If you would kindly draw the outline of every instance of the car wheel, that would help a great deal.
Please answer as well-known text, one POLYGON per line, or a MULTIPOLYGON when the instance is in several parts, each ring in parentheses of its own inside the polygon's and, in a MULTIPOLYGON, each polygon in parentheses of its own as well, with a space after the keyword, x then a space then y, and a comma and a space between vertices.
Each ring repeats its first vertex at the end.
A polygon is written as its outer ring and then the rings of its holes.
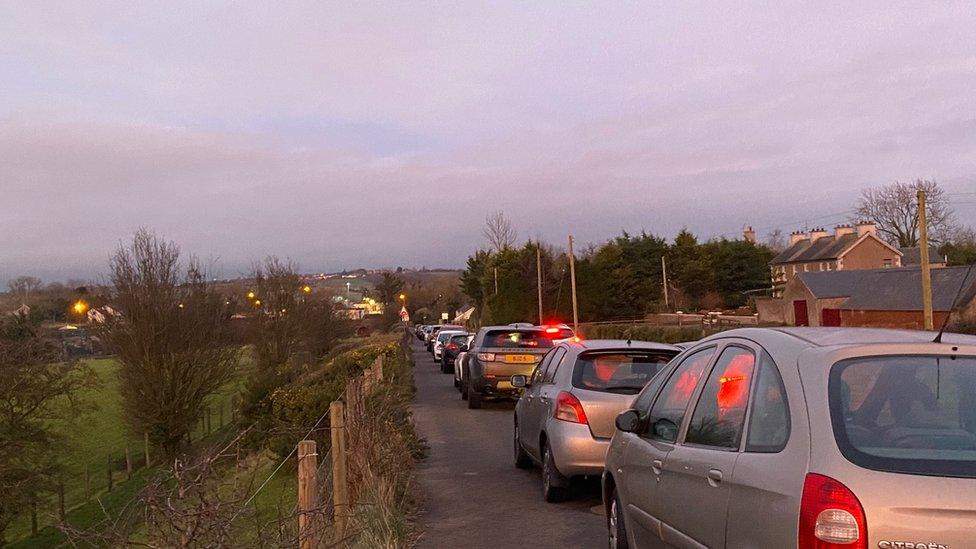
POLYGON ((467 400, 469 409, 480 409, 482 406, 482 395, 479 393, 470 391, 470 388, 467 400))
POLYGON ((454 380, 454 387, 459 389, 460 391, 460 383, 455 375, 453 382, 454 380))
POLYGON ((545 441, 543 451, 543 470, 542 474, 543 490, 543 494, 545 501, 552 503, 563 501, 568 498, 568 480, 560 473, 556 467, 548 441, 545 441))
POLYGON ((464 379, 460 382, 461 388, 460 386, 461 398, 463 400, 468 400, 469 394, 469 388, 467 383, 464 379))
POLYGON ((514 434, 513 439, 515 467, 522 469, 527 469, 532 467, 533 463, 530 457, 523 448, 520 442, 520 433, 517 418, 514 425, 514 434))
POLYGON ((441 372, 445 374, 452 373, 452 366, 446 359, 442 358, 441 365, 441 372))
POLYGON ((626 531, 624 516, 621 503, 616 488, 614 488, 607 516, 608 536, 608 544, 610 549, 629 549, 629 544, 626 531))

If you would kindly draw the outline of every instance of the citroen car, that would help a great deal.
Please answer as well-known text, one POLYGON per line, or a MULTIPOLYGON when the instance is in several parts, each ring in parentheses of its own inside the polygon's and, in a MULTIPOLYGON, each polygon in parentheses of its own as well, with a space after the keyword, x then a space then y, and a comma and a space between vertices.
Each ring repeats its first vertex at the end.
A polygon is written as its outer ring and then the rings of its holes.
POLYGON ((751 328, 726 331, 697 342, 673 360, 636 398, 630 408, 617 416, 602 481, 610 547, 673 547, 928 548, 973 547, 976 542, 976 337, 946 334, 939 342, 931 332, 849 328, 751 328))

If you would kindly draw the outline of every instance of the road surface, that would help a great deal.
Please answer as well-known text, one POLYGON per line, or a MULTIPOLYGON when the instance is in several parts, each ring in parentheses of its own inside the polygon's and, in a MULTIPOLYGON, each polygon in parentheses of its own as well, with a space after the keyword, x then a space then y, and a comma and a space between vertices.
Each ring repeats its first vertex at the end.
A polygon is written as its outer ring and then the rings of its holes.
POLYGON ((578 482, 574 486, 572 499, 566 503, 548 504, 542 498, 539 470, 517 470, 513 464, 512 437, 514 404, 509 402, 488 403, 480 410, 469 410, 454 387, 451 375, 443 373, 415 338, 412 347, 415 360, 414 376, 417 392, 413 410, 417 428, 430 447, 429 457, 418 466, 418 480, 424 492, 424 512, 421 520, 424 533, 419 546, 432 548, 461 547, 497 549, 515 547, 597 548, 606 546, 605 522, 601 510, 599 481, 578 482))

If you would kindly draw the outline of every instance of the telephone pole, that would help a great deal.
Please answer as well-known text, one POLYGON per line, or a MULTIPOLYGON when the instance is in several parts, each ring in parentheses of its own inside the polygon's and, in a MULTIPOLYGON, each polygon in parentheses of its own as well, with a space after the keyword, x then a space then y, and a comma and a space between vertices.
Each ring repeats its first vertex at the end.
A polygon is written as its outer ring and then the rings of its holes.
POLYGON ((667 279, 666 266, 666 262, 663 254, 661 258, 662 268, 662 274, 663 294, 666 310, 670 311, 669 298, 667 279))
POLYGON ((494 269, 494 294, 497 295, 498 293, 498 270, 496 266, 494 269))
POLYGON ((568 250, 570 270, 571 280, 572 302, 573 312, 573 324, 574 332, 579 336, 578 319, 578 314, 577 295, 575 269, 575 260, 573 248, 573 238, 570 234, 569 239, 569 245, 568 250))
POLYGON ((927 229, 926 206, 926 198, 925 191, 919 190, 917 194, 918 206, 919 239, 921 267, 922 292, 923 310, 923 321, 925 330, 934 330, 932 295, 929 249, 927 229))
POLYGON ((541 243, 537 243, 536 248, 537 272, 538 307, 539 311, 539 325, 544 325, 543 298, 542 277, 541 254, 541 243))

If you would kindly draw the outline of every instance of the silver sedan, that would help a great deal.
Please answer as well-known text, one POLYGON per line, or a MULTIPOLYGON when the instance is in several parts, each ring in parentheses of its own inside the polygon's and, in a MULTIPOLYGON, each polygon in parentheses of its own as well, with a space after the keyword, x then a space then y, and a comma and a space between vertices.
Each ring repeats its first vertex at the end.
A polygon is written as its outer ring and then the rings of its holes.
POLYGON ((614 430, 614 420, 617 414, 628 407, 633 398, 680 350, 672 345, 634 341, 601 340, 587 341, 568 340, 555 346, 539 363, 530 378, 513 375, 512 384, 525 388, 515 407, 514 439, 515 465, 524 469, 537 463, 542 467, 543 499, 552 502, 563 500, 568 496, 569 481, 573 476, 599 475, 603 470, 605 456, 614 430))
POLYGON ((933 342, 934 333, 854 328, 735 329, 701 340, 682 353, 618 416, 602 482, 611 547, 683 547, 918 548, 973 547, 976 540, 976 337, 947 334, 942 342, 933 342))

